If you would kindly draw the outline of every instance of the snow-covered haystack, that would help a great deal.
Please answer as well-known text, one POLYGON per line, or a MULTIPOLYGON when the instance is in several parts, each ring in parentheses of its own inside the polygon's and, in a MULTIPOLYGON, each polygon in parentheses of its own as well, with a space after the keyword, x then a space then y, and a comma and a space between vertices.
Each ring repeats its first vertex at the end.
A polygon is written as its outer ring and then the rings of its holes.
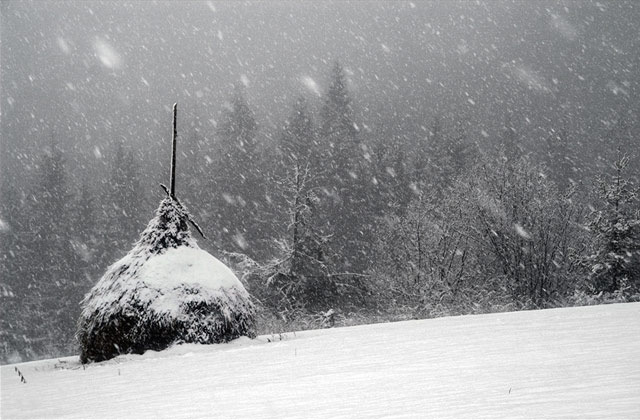
POLYGON ((82 362, 102 361, 124 353, 142 353, 147 350, 161 350, 177 342, 209 344, 223 342, 245 335, 255 337, 254 308, 247 291, 231 270, 214 257, 198 247, 188 228, 189 215, 180 203, 170 197, 161 202, 155 217, 151 220, 132 250, 123 258, 111 266, 82 302, 83 310, 79 319, 77 335, 81 348, 80 357, 82 362))

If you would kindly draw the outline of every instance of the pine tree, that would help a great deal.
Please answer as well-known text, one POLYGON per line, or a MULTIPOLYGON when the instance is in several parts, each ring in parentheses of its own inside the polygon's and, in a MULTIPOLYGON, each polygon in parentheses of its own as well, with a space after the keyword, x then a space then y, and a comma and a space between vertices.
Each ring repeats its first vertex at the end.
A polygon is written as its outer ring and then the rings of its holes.
POLYGON ((243 92, 240 88, 236 88, 232 101, 230 109, 227 109, 223 116, 223 121, 217 132, 224 143, 223 147, 228 157, 232 158, 241 157, 244 162, 236 162, 236 164, 241 164, 240 173, 250 173, 251 165, 256 158, 256 144, 257 124, 254 113, 249 106, 243 92))
POLYGON ((25 341, 29 327, 23 304, 25 298, 24 281, 30 261, 27 245, 28 232, 26 204, 13 184, 9 182, 8 171, 3 171, 3 176, 0 182, 1 193, 0 206, 0 363, 20 362, 26 357, 25 350, 29 348, 29 343, 25 341))
POLYGON ((95 241, 96 219, 96 201, 90 186, 86 182, 82 184, 81 189, 76 201, 76 206, 75 210, 77 223, 75 232, 77 239, 88 245, 92 245, 95 241))
POLYGON ((221 238, 224 248, 244 252, 257 252, 256 244, 264 235, 264 224, 258 215, 262 214, 264 207, 263 181, 257 142, 257 124, 254 113, 249 106, 242 90, 236 88, 230 108, 224 112, 221 123, 217 131, 219 142, 218 148, 222 157, 216 164, 211 181, 216 211, 212 222, 223 234, 221 238))
POLYGON ((624 177, 629 161, 628 156, 623 156, 614 163, 614 172, 608 181, 603 178, 598 178, 597 184, 600 207, 591 214, 589 228, 594 238, 595 248, 594 253, 587 258, 587 263, 590 270, 590 276, 591 286, 595 292, 613 292, 628 286, 637 291, 640 286, 640 221, 640 211, 638 207, 638 189, 630 179, 624 177))
POLYGON ((471 158, 474 154, 472 147, 462 129, 444 125, 439 117, 435 117, 430 126, 427 135, 420 141, 413 161, 414 171, 413 181, 416 187, 420 192, 432 195, 439 195, 459 176, 470 162, 471 158))
POLYGON ((370 183, 368 177, 368 161, 363 157, 365 148, 358 138, 358 127, 355 121, 355 114, 347 87, 347 82, 342 66, 336 62, 332 70, 330 82, 325 101, 321 110, 320 132, 319 145, 322 151, 321 167, 312 168, 316 173, 320 173, 319 181, 327 195, 323 198, 321 214, 325 221, 325 230, 334 234, 332 238, 332 247, 335 253, 344 257, 342 263, 344 271, 361 271, 366 267, 368 259, 364 251, 370 242, 366 233, 372 229, 373 217, 369 201, 370 183))
POLYGON ((73 214, 75 222, 71 227, 70 232, 72 236, 72 245, 78 257, 76 269, 79 275, 78 282, 78 287, 82 297, 88 290, 93 280, 104 269, 98 257, 104 250, 102 245, 100 228, 103 227, 97 223, 97 209, 96 200, 90 186, 86 183, 83 183, 80 191, 74 203, 73 214))
POLYGON ((52 355, 71 350, 73 343, 73 331, 81 297, 80 278, 78 271, 78 255, 74 249, 71 234, 74 221, 71 216, 73 212, 73 201, 67 185, 65 161, 62 151, 54 144, 43 156, 38 166, 37 181, 31 197, 28 224, 29 228, 26 246, 30 260, 24 280, 17 292, 20 296, 24 316, 28 319, 32 329, 27 334, 33 332, 32 343, 39 343, 31 350, 38 355, 52 355))
POLYGON ((10 288, 14 288, 18 286, 20 281, 20 268, 26 265, 21 259, 25 247, 23 243, 25 239, 23 234, 27 229, 26 207, 24 199, 21 199, 19 191, 9 182, 8 174, 5 173, 1 181, 0 218, 0 276, 2 283, 10 288))
POLYGON ((357 174, 360 151, 357 136, 357 126, 355 122, 351 98, 348 92, 346 78, 341 64, 336 62, 332 70, 329 87, 326 95, 326 99, 321 110, 321 118, 320 133, 324 155, 323 160, 329 167, 330 175, 335 183, 332 187, 339 188, 350 183, 350 178, 357 174))
POLYGON ((288 177, 292 171, 301 171, 309 165, 309 168, 319 166, 319 157, 316 139, 316 131, 308 108, 307 101, 303 96, 299 96, 294 103, 290 115, 282 125, 275 154, 272 158, 274 163, 274 167, 270 176, 271 180, 269 192, 273 199, 277 214, 285 214, 287 205, 283 202, 282 181, 288 177))
POLYGON ((391 212, 398 211, 403 212, 417 189, 416 183, 412 179, 410 171, 407 167, 408 161, 402 139, 381 139, 374 145, 371 160, 371 174, 364 179, 370 179, 371 187, 372 213, 377 217, 383 217, 391 212))
POLYGON ((290 116, 285 122, 280 142, 280 149, 285 167, 289 167, 292 163, 298 166, 304 165, 305 162, 313 162, 317 164, 318 160, 316 155, 317 151, 313 122, 308 107, 306 99, 302 96, 297 98, 290 116))
POLYGON ((103 209, 105 216, 104 228, 107 246, 104 254, 100 259, 103 265, 124 254, 144 227, 144 221, 141 216, 145 195, 140 183, 139 164, 132 150, 128 149, 120 142, 116 142, 114 146, 109 182, 105 186, 106 190, 104 194, 106 205, 103 209))

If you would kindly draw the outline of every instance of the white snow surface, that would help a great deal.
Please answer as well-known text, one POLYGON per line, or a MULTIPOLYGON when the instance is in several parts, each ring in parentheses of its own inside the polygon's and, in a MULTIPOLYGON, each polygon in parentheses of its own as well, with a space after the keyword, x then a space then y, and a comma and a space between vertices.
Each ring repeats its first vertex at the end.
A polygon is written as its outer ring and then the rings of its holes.
POLYGON ((640 419, 640 303, 599 306, 445 318, 291 333, 280 336, 261 336, 254 340, 242 338, 228 344, 210 345, 182 344, 160 352, 124 356, 83 367, 75 357, 1 366, 1 418, 90 418, 113 419, 150 418, 504 418, 585 418, 640 419), (21 372, 27 382, 22 384, 15 368, 21 372))
POLYGON ((175 248, 169 248, 164 253, 150 257, 139 270, 139 278, 144 281, 147 286, 167 289, 178 287, 184 284, 197 285, 210 289, 240 287, 241 283, 230 269, 216 258, 202 249, 183 246, 175 248))
POLYGON ((146 260, 133 251, 111 266, 101 281, 94 287, 92 299, 87 301, 84 313, 87 317, 99 308, 102 317, 107 318, 122 308, 115 302, 126 301, 134 295, 141 303, 146 305, 156 314, 164 314, 176 317, 184 315, 183 304, 189 301, 218 302, 225 311, 224 315, 229 319, 231 308, 237 308, 250 299, 248 292, 232 271, 215 257, 198 247, 195 242, 188 246, 182 246, 167 249, 161 254, 150 255, 146 260), (120 267, 127 267, 122 278, 115 278, 109 274, 113 271, 120 272, 120 267))
POLYGON ((143 282, 146 287, 138 290, 139 296, 147 299, 151 303, 149 307, 156 313, 165 313, 175 317, 179 316, 183 313, 182 305, 188 301, 212 301, 216 300, 222 304, 223 313, 227 318, 231 317, 230 308, 237 308, 239 304, 238 297, 243 301, 249 301, 249 296, 242 284, 231 270, 219 260, 200 248, 181 246, 180 247, 167 249, 164 253, 152 256, 141 266, 137 275, 139 281, 143 282), (185 287, 195 289, 198 293, 184 293, 185 287))

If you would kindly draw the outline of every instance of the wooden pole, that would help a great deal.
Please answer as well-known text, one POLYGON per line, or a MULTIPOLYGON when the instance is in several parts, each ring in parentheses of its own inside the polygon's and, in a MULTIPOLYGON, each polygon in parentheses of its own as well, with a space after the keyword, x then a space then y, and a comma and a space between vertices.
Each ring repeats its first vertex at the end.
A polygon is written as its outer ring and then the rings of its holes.
POLYGON ((183 210, 187 220, 192 224, 204 239, 206 238, 200 226, 194 221, 175 195, 176 162, 177 125, 177 102, 173 106, 173 125, 172 148, 170 176, 170 187, 168 188, 163 184, 160 185, 166 193, 173 200, 175 204, 183 210))
POLYGON ((176 154, 177 132, 177 103, 174 103, 173 108, 173 125, 172 148, 171 162, 170 177, 170 196, 175 199, 175 189, 176 167, 176 154))

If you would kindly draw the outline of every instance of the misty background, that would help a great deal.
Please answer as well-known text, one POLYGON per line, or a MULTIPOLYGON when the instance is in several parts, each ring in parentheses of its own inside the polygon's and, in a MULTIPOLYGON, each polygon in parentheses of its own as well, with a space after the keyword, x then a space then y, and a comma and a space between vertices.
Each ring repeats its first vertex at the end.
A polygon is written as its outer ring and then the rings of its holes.
MULTIPOLYGON (((587 214, 597 209, 596 177, 613 174, 621 155, 631 157, 624 169, 629 180, 637 179, 640 41, 640 8, 635 1, 233 2, 105 2, 5 1, 0 6, 1 170, 0 209, 3 360, 21 360, 73 351, 73 330, 81 298, 111 263, 125 254, 151 217, 163 193, 157 184, 168 183, 172 103, 178 102, 178 193, 208 236, 198 242, 205 249, 250 271, 244 278, 271 318, 264 330, 273 329, 280 314, 308 314, 342 305, 345 312, 363 313, 379 304, 372 298, 392 276, 376 266, 413 238, 393 237, 405 225, 418 229, 410 216, 462 189, 458 182, 476 180, 478 160, 504 157, 496 167, 519 174, 544 175, 540 195, 557 188, 559 197, 571 187, 572 225, 588 225, 587 214), (290 232, 296 222, 304 225, 315 256, 311 262, 281 257, 313 254, 290 232), (264 280, 275 268, 294 289, 280 287, 275 298, 264 280), (292 126, 297 116, 304 122, 307 144, 292 126), (309 206, 299 210, 286 197, 306 197, 309 206), (313 151, 301 162, 303 152, 286 149, 291 142, 313 151), (307 176, 308 191, 293 181, 296 173, 307 176)), ((395 276, 415 279, 417 296, 403 302, 395 287, 378 301, 431 309, 434 301, 425 289, 451 293, 453 284, 424 272, 422 254, 443 245, 439 241, 426 248, 392 260, 410 271, 395 276)), ((482 277, 481 285, 521 275, 504 269, 481 274, 482 259, 461 258, 461 246, 451 246, 452 264, 459 285, 482 277)), ((591 269, 578 274, 572 262, 566 262, 572 281, 547 273, 541 277, 563 287, 526 294, 539 308, 571 293, 591 269)), ((570 255, 596 255, 595 246, 576 234, 570 255)), ((505 222, 519 240, 532 241, 532 229, 519 220, 505 222)), ((433 208, 428 220, 446 220, 448 212, 433 208)), ((521 290, 497 287, 520 303, 521 290)), ((553 256, 550 266, 565 266, 553 256)), ((457 285, 451 301, 460 302, 457 285)), ((472 227, 479 219, 468 215, 472 227)))

